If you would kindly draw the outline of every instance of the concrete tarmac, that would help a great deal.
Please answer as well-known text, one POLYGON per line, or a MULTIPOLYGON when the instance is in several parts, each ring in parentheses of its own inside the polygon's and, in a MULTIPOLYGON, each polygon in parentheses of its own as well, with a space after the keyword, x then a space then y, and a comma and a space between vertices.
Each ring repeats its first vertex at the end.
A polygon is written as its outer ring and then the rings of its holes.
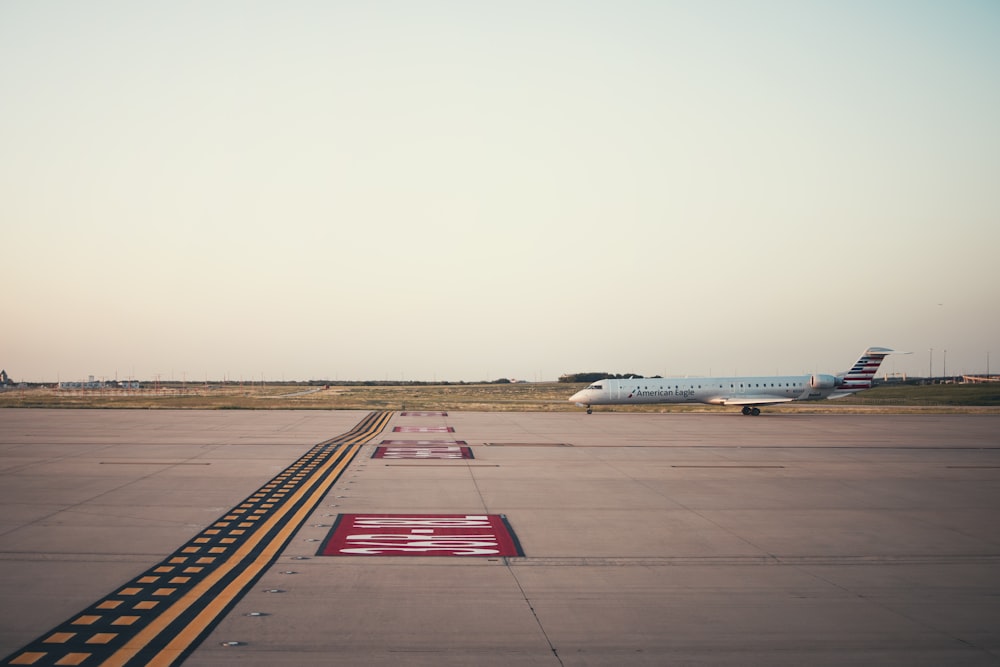
MULTIPOLYGON (((454 413, 394 416, 384 431, 361 450, 268 569, 187 658, 184 665, 803 665, 1000 665, 1000 415, 798 415, 563 413, 454 413), (524 554, 519 556, 317 556, 339 515, 505 514, 524 554), (473 459, 371 458, 379 442, 397 440, 468 443, 473 459)), ((368 413, 347 411, 75 411, 0 409, 0 656, 11 654, 158 563, 309 451, 312 446, 353 428, 368 413)))

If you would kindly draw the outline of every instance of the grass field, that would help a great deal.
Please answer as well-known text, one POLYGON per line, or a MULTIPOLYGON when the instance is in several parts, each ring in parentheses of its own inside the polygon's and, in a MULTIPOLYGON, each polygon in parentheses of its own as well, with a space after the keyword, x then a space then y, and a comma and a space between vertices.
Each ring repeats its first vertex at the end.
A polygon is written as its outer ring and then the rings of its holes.
MULTIPOLYGON (((517 411, 583 411, 566 400, 584 384, 546 383, 419 385, 335 385, 328 388, 310 387, 296 384, 234 385, 174 385, 134 390, 60 390, 48 388, 11 389, 0 393, 0 407, 63 408, 202 409, 309 409, 517 411)), ((884 385, 847 399, 769 406, 768 412, 941 412, 1000 413, 1000 385, 953 385, 884 385)), ((600 411, 631 412, 733 412, 734 408, 694 404, 683 405, 610 406, 595 408, 600 411)))

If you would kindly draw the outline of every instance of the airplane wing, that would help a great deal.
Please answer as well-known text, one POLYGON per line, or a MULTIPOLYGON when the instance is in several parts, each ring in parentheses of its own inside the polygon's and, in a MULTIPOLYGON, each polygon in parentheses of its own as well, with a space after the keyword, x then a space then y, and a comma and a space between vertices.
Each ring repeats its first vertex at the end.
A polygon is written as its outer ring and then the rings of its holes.
POLYGON ((788 402, 792 402, 793 398, 775 397, 726 397, 721 400, 721 405, 732 405, 736 406, 745 405, 759 405, 783 403, 788 402))

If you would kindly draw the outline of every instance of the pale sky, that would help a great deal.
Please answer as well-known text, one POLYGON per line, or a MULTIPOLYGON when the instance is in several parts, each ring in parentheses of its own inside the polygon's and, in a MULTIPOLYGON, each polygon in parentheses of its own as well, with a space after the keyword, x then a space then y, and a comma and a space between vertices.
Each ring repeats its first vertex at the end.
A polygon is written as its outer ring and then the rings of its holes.
POLYGON ((5 286, 0 297, 0 365, 16 380, 48 381, 98 378, 235 379, 550 380, 566 372, 599 371, 673 375, 833 372, 846 370, 870 344, 914 352, 885 362, 888 371, 941 374, 964 372, 1000 371, 1000 4, 992 1, 500 2, 139 2, 4 0, 0 5, 0 242, 5 286))

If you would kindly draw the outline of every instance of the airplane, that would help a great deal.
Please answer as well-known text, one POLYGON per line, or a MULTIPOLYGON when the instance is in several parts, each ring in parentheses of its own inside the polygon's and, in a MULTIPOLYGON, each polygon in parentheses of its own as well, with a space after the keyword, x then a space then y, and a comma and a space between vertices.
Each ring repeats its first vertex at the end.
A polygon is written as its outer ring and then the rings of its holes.
POLYGON ((672 403, 700 403, 718 405, 742 406, 742 415, 760 415, 760 406, 797 401, 810 401, 841 398, 871 388, 874 376, 886 355, 893 353, 908 354, 882 347, 869 347, 849 371, 838 376, 822 374, 789 376, 739 377, 649 378, 598 380, 567 399, 586 410, 591 415, 593 405, 672 403))

